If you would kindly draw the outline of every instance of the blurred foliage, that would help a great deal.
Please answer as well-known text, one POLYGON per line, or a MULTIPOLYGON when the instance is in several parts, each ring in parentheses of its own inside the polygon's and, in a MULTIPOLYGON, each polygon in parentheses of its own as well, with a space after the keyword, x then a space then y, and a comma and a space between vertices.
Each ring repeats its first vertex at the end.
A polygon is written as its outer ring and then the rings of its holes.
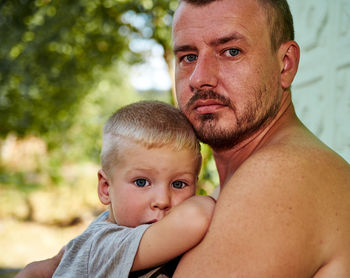
MULTIPOLYGON (((178 0, 75 0, 0 0, 0 191, 2 207, 14 200, 13 190, 20 193, 19 207, 28 206, 17 214, 32 221, 39 209, 34 193, 39 190, 59 192, 60 188, 81 188, 80 192, 96 186, 95 169, 91 180, 91 173, 83 174, 92 170, 90 166, 71 173, 79 165, 98 164, 101 144, 101 129, 107 118, 119 107, 141 99, 158 99, 174 104, 171 92, 136 92, 129 82, 130 66, 143 62, 145 57, 151 56, 151 48, 146 45, 159 44, 163 50, 163 57, 168 66, 169 74, 172 74, 171 24, 173 14, 177 5, 178 0), (27 152, 36 145, 40 146, 37 151, 27 152)), ((199 194, 207 194, 218 182, 214 164, 209 147, 202 145, 203 169, 200 175, 200 186, 199 194)), ((53 196, 50 205, 58 210, 68 204, 57 205, 53 196)), ((75 203, 91 205, 91 201, 83 200, 75 203)))
POLYGON ((14 278, 15 276, 19 271, 20 270, 11 270, 7 272, 6 271, 2 272, 0 272, 0 278, 14 278))
POLYGON ((116 76, 120 75, 119 82, 124 82, 122 76, 125 72, 118 71, 120 64, 132 64, 141 61, 142 56, 130 49, 130 41, 138 39, 152 39, 164 47, 164 57, 171 57, 170 34, 171 16, 175 8, 176 1, 153 1, 149 0, 137 1, 109 0, 79 0, 75 1, 65 0, 56 1, 44 0, 9 0, 0 2, 0 114, 0 136, 4 137, 10 132, 14 132, 20 136, 31 134, 47 135, 66 130, 74 123, 82 101, 103 74, 113 66, 116 76))
POLYGON ((215 162, 213 158, 212 152, 209 146, 205 144, 201 143, 202 165, 202 167, 199 176, 199 180, 197 190, 197 195, 209 195, 214 191, 215 187, 219 185, 219 178, 215 162))

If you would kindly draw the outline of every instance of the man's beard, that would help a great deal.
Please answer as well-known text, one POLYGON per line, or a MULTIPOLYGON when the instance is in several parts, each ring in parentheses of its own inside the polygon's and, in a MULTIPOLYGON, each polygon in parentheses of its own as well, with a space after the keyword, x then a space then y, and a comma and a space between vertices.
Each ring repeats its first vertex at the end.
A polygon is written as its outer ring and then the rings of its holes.
POLYGON ((263 94, 266 94, 266 90, 257 92, 253 95, 255 96, 254 102, 249 102, 247 106, 239 118, 236 106, 227 98, 218 94, 211 90, 197 90, 186 106, 186 110, 189 112, 191 107, 197 99, 210 99, 217 100, 231 109, 236 116, 236 123, 235 127, 222 128, 218 127, 219 115, 215 113, 197 115, 200 125, 198 126, 194 126, 196 134, 200 141, 209 145, 216 150, 224 150, 232 148, 252 135, 272 120, 277 113, 280 105, 280 100, 274 99, 271 105, 264 111, 259 114, 259 107, 263 107, 262 98, 263 94))

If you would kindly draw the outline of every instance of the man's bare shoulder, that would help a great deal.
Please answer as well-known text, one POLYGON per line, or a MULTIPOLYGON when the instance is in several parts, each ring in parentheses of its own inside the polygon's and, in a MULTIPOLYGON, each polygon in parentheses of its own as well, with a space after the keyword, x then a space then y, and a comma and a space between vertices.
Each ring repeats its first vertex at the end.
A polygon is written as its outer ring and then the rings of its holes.
MULTIPOLYGON (((310 142, 285 142, 263 148, 250 157, 237 171, 231 178, 225 187, 218 201, 218 215, 221 204, 223 209, 228 208, 230 202, 236 202, 237 210, 226 210, 225 218, 236 217, 254 218, 257 223, 252 226, 261 231, 266 231, 270 236, 262 236, 260 240, 270 240, 271 246, 278 244, 280 248, 280 254, 288 254, 289 262, 293 262, 299 266, 293 269, 300 272, 290 276, 293 277, 325 277, 330 277, 326 270, 327 268, 334 273, 339 273, 339 277, 347 277, 350 273, 350 165, 338 155, 322 144, 311 140, 310 142), (299 262, 295 256, 298 252, 302 253, 304 262, 299 262), (262 220, 257 220, 258 216, 262 220)), ((256 240, 255 245, 268 249, 268 247, 256 240)), ((276 252, 272 248, 268 250, 271 256, 275 256, 276 252)), ((252 234, 245 239, 251 239, 255 236, 252 234)), ((274 261, 278 266, 278 258, 274 261)), ((218 222, 218 226, 225 222, 218 222)))
POLYGON ((298 180, 300 185, 306 184, 309 186, 316 183, 319 188, 319 183, 328 184, 336 182, 345 185, 350 186, 350 165, 341 157, 317 139, 310 136, 303 136, 305 137, 287 138, 283 141, 263 147, 258 150, 245 161, 232 177, 232 179, 247 178, 247 175, 253 178, 260 178, 265 179, 272 178, 271 175, 283 179, 287 182, 290 180, 294 183, 298 180))
POLYGON ((299 208, 302 210, 295 210, 295 216, 308 221, 308 217, 320 220, 320 225, 330 225, 325 219, 338 211, 348 211, 348 219, 350 219, 350 179, 350 166, 346 161, 333 151, 318 141, 314 140, 295 142, 285 142, 262 148, 249 158, 235 173, 227 184, 227 191, 238 198, 240 192, 248 191, 257 199, 261 198, 265 201, 272 203, 282 201, 286 204, 290 203, 290 207, 299 208))
MULTIPOLYGON (((207 235, 199 246, 189 253, 180 264, 179 274, 185 274, 186 266, 197 265, 198 273, 192 272, 192 277, 213 277, 214 273, 218 277, 328 277, 316 275, 319 271, 331 266, 348 274, 350 270, 345 267, 350 264, 350 223, 350 174, 349 165, 332 151, 320 144, 312 142, 281 143, 262 148, 249 158, 232 176, 224 187, 219 196, 211 226, 207 235), (199 270, 206 269, 205 273, 199 270)), ((340 277, 346 277, 343 273, 340 277)))

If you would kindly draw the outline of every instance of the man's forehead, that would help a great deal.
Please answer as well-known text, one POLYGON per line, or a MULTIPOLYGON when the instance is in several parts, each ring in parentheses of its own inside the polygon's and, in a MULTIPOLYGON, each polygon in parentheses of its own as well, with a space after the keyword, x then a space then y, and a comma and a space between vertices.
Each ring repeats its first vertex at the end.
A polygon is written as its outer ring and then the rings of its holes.
POLYGON ((199 38, 209 44, 220 43, 225 40, 242 39, 249 36, 249 34, 261 28, 261 18, 264 17, 264 13, 259 13, 261 9, 255 0, 244 2, 243 0, 221 0, 202 6, 196 6, 182 1, 175 13, 174 17, 172 34, 174 46, 181 45, 192 40, 194 42, 199 38))
POLYGON ((223 22, 226 19, 238 17, 245 21, 250 20, 252 16, 260 16, 265 13, 261 13, 264 9, 260 3, 256 0, 219 0, 202 5, 197 5, 189 3, 181 0, 175 12, 172 26, 173 32, 177 31, 179 25, 193 24, 194 20, 199 20, 198 23, 215 20, 219 21, 221 19, 223 22))
MULTIPOLYGON (((240 41, 238 42, 246 43, 248 42, 246 37, 240 33, 238 32, 230 32, 232 33, 227 33, 215 34, 207 40, 206 44, 213 48, 218 47, 227 43, 236 42, 240 41)), ((188 42, 189 42, 187 45, 186 43, 186 39, 185 39, 174 43, 173 49, 175 54, 179 52, 193 51, 197 51, 198 50, 194 42, 190 43, 191 40, 187 41, 188 42)), ((196 40, 193 41, 196 42, 196 40)))

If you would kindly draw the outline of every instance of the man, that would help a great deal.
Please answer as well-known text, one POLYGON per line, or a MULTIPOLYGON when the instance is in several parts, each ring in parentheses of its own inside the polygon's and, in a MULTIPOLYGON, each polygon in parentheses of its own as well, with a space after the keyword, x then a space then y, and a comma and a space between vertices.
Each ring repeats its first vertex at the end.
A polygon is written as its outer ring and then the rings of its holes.
POLYGON ((293 22, 287 3, 283 0, 182 0, 174 16, 173 31, 174 49, 176 57, 176 89, 179 106, 192 123, 200 139, 212 147, 220 178, 221 190, 209 231, 201 243, 183 256, 173 277, 283 277, 314 278, 333 277, 350 277, 350 165, 324 145, 305 128, 296 116, 291 99, 291 84, 297 71, 299 60, 299 46, 294 40, 293 22))
POLYGON ((221 191, 210 228, 203 241, 195 248, 184 256, 177 267, 174 277, 331 277, 350 277, 350 167, 345 161, 325 146, 304 127, 295 114, 291 98, 290 86, 297 71, 299 59, 299 48, 294 39, 292 18, 286 1, 242 0, 229 0, 205 1, 183 0, 178 8, 174 18, 173 29, 174 50, 176 57, 176 89, 179 106, 194 126, 200 139, 212 147, 220 178, 221 191))

